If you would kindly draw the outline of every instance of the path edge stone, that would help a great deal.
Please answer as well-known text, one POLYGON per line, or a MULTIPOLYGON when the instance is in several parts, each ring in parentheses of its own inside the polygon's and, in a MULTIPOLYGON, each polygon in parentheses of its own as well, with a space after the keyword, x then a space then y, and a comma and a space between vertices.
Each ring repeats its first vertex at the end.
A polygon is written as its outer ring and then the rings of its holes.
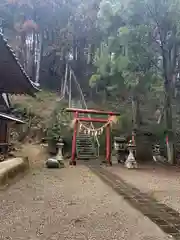
POLYGON ((0 186, 3 186, 7 184, 12 180, 19 176, 20 174, 24 173, 30 169, 30 166, 28 157, 17 157, 19 158, 15 158, 7 160, 1 163, 0 164, 0 186))

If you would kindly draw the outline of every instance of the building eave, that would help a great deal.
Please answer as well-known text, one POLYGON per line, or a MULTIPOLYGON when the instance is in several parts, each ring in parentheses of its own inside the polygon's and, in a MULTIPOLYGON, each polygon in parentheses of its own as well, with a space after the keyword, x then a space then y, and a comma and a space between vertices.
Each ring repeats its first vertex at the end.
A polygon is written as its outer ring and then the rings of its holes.
POLYGON ((18 124, 25 124, 25 122, 20 119, 19 119, 16 117, 12 115, 0 112, 0 119, 6 120, 7 121, 14 122, 18 124))

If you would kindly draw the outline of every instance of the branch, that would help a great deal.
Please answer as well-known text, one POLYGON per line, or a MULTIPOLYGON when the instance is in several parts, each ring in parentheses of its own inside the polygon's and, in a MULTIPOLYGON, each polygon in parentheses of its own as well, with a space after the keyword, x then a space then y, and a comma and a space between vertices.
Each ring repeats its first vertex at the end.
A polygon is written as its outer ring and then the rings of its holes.
POLYGON ((156 66, 157 70, 162 71, 162 69, 153 61, 155 60, 151 60, 151 62, 154 66, 155 68, 156 66))

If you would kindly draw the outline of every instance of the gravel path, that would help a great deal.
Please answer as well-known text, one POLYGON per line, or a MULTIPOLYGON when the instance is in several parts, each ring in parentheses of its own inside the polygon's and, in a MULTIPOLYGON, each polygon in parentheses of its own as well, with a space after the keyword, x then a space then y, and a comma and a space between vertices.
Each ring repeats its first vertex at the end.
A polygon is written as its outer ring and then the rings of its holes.
POLYGON ((166 240, 170 238, 163 233, 158 227, 140 213, 134 209, 111 189, 107 186, 96 176, 91 173, 89 169, 84 166, 79 166, 75 167, 69 167, 60 170, 38 169, 34 170, 24 178, 4 191, 0 191, 0 240, 10 239, 19 240, 35 240, 39 239, 46 240, 81 240, 85 239, 94 240, 148 240, 166 240))
POLYGON ((129 171, 129 170, 123 167, 119 166, 113 166, 112 168, 108 168, 110 172, 111 172, 118 175, 119 176, 125 181, 130 184, 133 185, 141 191, 147 193, 151 196, 158 200, 158 201, 163 203, 174 209, 180 213, 180 197, 179 199, 180 193, 180 168, 176 167, 164 167, 156 165, 157 166, 149 165, 143 165, 145 166, 140 166, 140 168, 136 170, 129 171))

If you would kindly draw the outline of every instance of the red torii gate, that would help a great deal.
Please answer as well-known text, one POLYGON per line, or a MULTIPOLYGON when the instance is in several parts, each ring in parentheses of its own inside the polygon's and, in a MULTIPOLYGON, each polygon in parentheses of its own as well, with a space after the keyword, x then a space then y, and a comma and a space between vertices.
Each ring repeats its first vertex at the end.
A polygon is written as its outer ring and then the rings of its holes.
POLYGON ((65 111, 74 113, 74 121, 75 119, 73 136, 72 145, 72 154, 70 164, 75 165, 76 165, 76 158, 75 160, 76 152, 76 139, 78 128, 78 123, 79 121, 88 122, 92 122, 107 123, 106 130, 106 160, 109 165, 112 165, 111 158, 111 147, 110 132, 111 128, 110 121, 110 117, 114 116, 118 116, 121 114, 117 112, 101 111, 96 110, 92 109, 81 109, 71 108, 67 108, 65 111), (107 119, 101 118, 95 118, 83 117, 79 117, 79 113, 90 114, 107 115, 108 117, 107 119))

